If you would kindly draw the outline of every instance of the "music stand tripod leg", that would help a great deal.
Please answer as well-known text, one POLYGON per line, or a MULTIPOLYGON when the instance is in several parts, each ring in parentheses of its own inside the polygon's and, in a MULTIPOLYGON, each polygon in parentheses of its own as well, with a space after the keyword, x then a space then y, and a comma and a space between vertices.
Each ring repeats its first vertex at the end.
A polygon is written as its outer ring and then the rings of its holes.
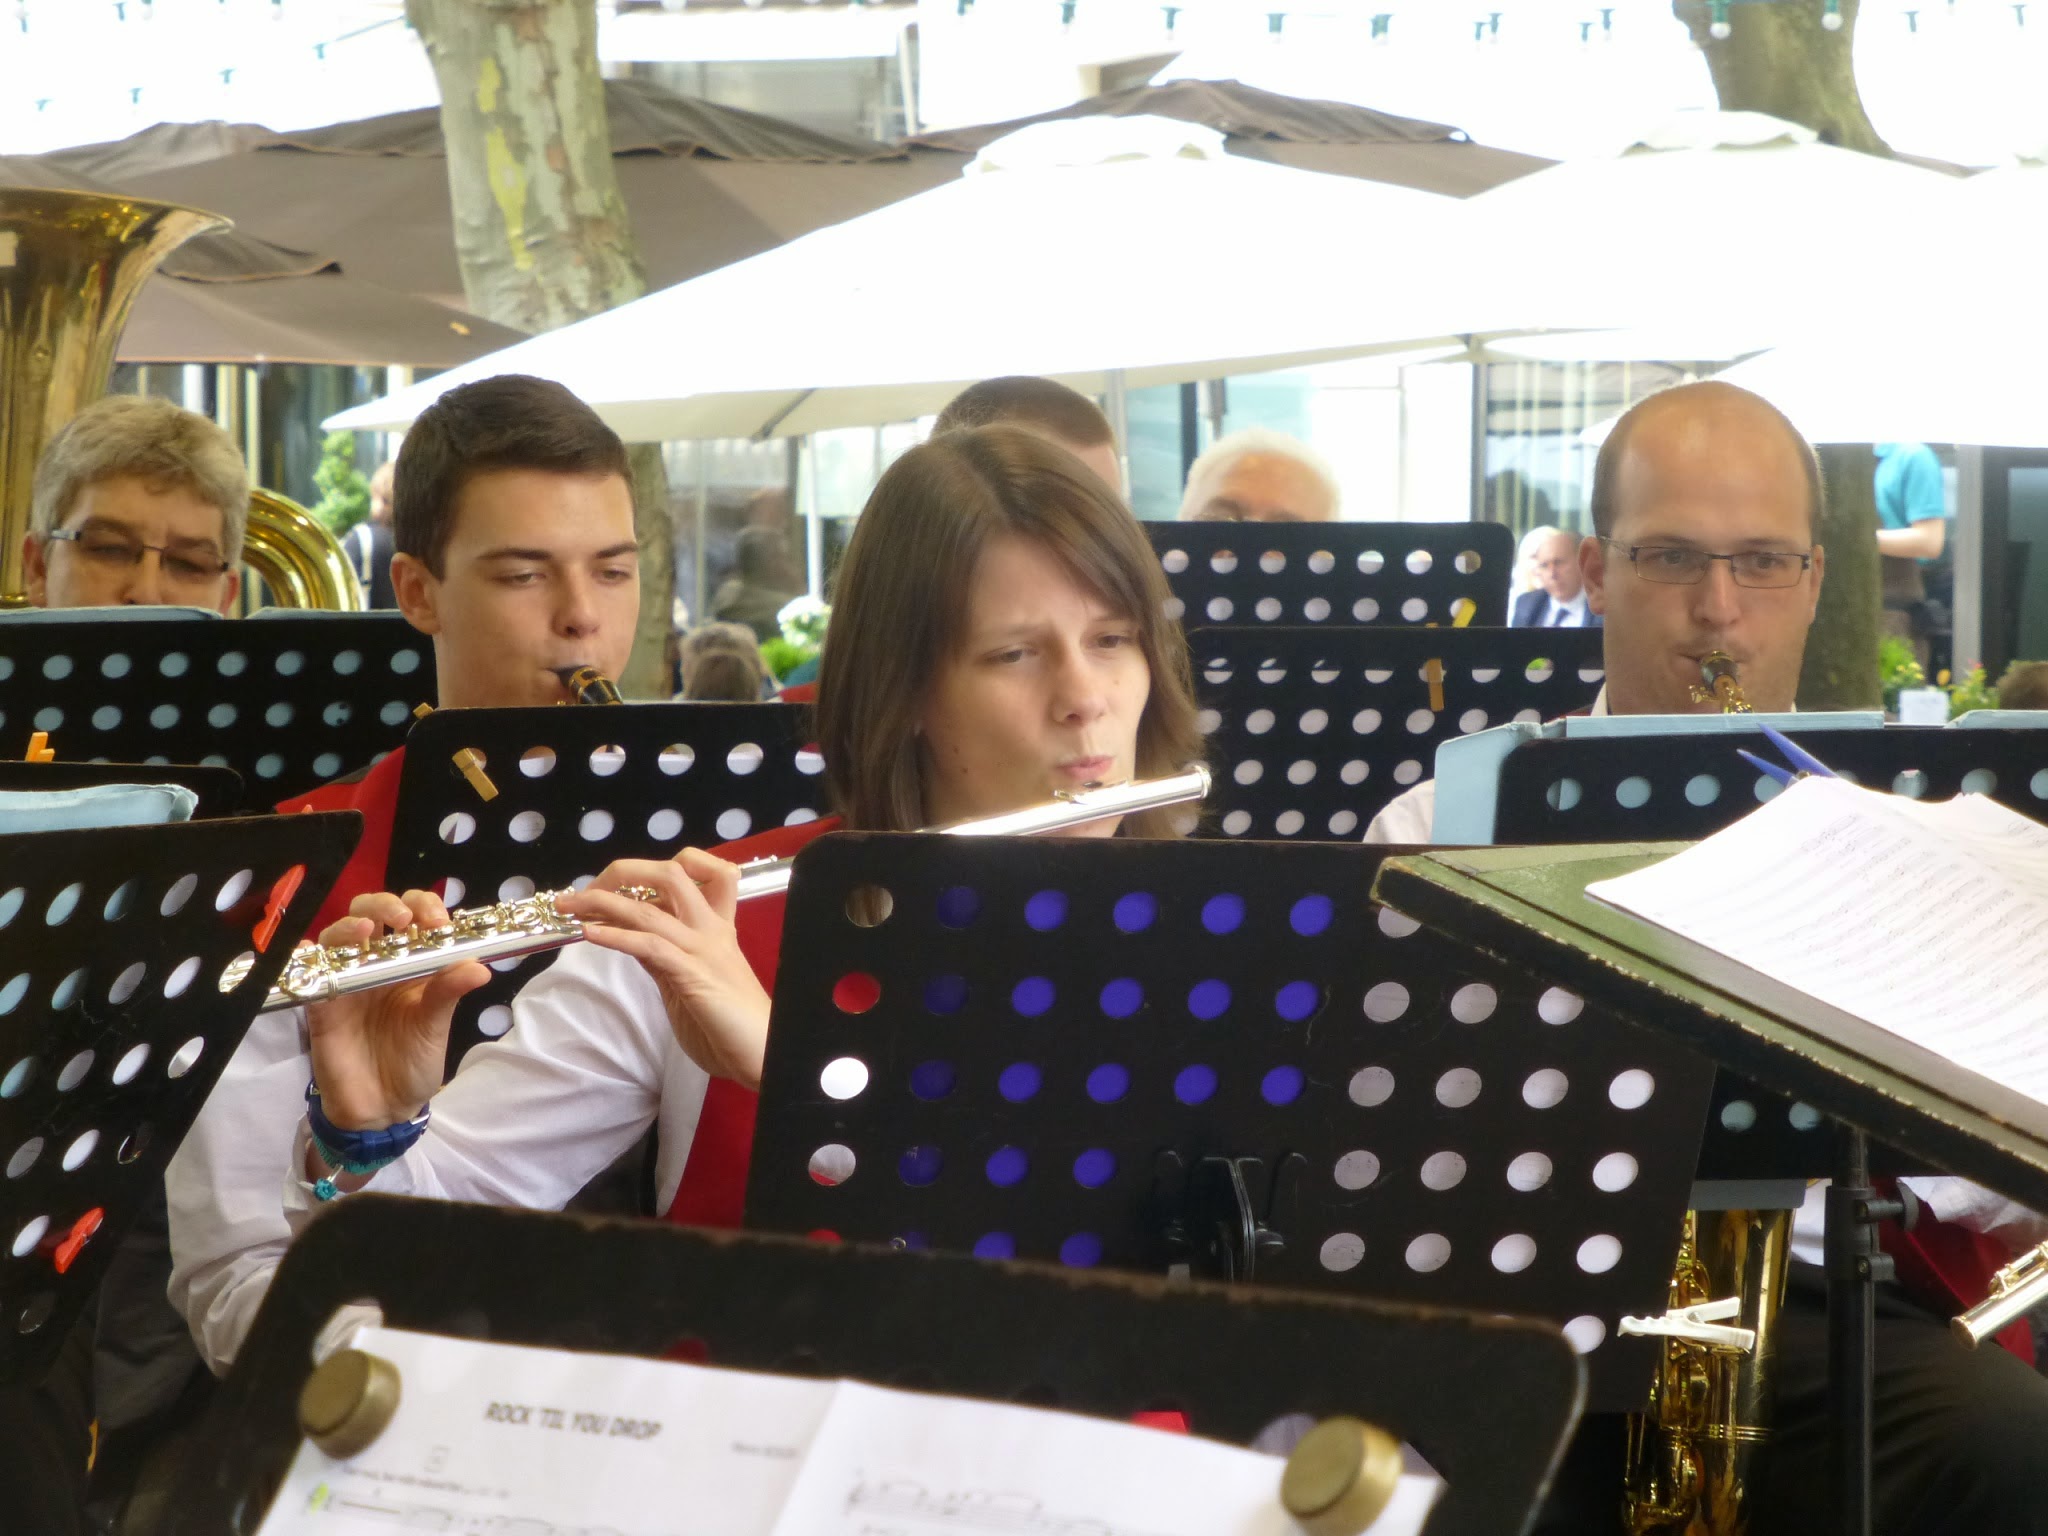
POLYGON ((1867 1138, 1860 1129, 1841 1125, 1837 1172, 1826 1194, 1824 1247, 1828 1322, 1828 1396, 1831 1426, 1831 1466, 1842 1536, 1871 1536, 1872 1500, 1875 1285, 1893 1277, 1893 1261, 1879 1250, 1877 1224, 1902 1214, 1899 1202, 1880 1199, 1870 1183, 1867 1138))

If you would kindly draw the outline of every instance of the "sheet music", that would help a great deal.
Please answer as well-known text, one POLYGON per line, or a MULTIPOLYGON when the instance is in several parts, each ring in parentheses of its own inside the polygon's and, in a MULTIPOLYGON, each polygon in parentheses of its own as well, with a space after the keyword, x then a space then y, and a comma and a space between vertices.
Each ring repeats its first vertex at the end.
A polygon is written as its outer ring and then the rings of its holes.
MULTIPOLYGON (((785 1378, 682 1364, 482 1343, 366 1327, 353 1344, 398 1366, 403 1386, 396 1418, 369 1450, 342 1464, 303 1444, 258 1536, 385 1536, 422 1530, 456 1536, 1284 1536, 1295 1529, 1278 1502, 1281 1459, 1190 1436, 1012 1405, 891 1391, 853 1382, 785 1378)), ((1443 1486, 1433 1474, 1408 1473, 1370 1536, 1415 1536, 1443 1486)))
POLYGON ((1806 778, 1728 829, 1657 865, 1588 886, 1588 893, 2048 1104, 2048 1054, 2041 1051, 2041 1026, 2048 1023, 2048 829, 1979 795, 1931 805, 1861 789, 1840 779, 1806 778))

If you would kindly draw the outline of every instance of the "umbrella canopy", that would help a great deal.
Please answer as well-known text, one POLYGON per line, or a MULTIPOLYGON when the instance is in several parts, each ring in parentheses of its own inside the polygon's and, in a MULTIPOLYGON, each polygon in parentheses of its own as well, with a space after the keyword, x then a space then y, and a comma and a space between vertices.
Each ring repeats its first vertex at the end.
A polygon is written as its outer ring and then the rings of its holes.
POLYGON ((906 142, 931 148, 972 153, 1019 129, 1040 122, 1092 117, 1157 116, 1201 125, 1222 133, 1231 154, 1296 168, 1382 181, 1462 198, 1537 171, 1554 162, 1474 143, 1459 129, 1340 102, 1299 99, 1228 80, 1183 80, 1164 85, 1146 85, 1094 97, 1060 109, 1020 120, 920 134, 906 142))
POLYGON ((1483 304, 1377 281, 1402 245, 1438 250, 1457 238, 1447 221, 1461 204, 1411 189, 1272 166, 1228 155, 1214 131, 1158 119, 1040 124, 991 146, 960 180, 521 345, 329 420, 329 427, 390 428, 408 422, 447 386, 494 374, 528 371, 557 379, 591 403, 622 435, 636 440, 777 435, 902 419, 935 410, 966 383, 999 373, 1035 373, 1099 392, 1113 373, 1135 386, 1264 369, 1444 341, 1448 308, 1483 325, 1483 304))
MULTIPOLYGON (((273 244, 240 231, 224 230, 193 238, 169 255, 136 297, 116 355, 121 362, 318 363, 448 367, 512 344, 524 333, 405 293, 354 280, 330 258, 273 244)), ((0 158, 0 188, 19 186, 121 195, 110 186, 51 157, 0 158)))
MULTIPOLYGON (((350 276, 455 306, 464 303, 438 109, 423 109, 290 134, 228 123, 161 125, 115 143, 60 152, 48 158, 129 192, 223 212, 247 232, 337 258, 350 276)), ((953 179, 967 156, 824 134, 764 116, 692 100, 639 80, 609 80, 605 86, 616 168, 651 287, 665 287, 953 179)))
POLYGON ((1495 349, 1507 355, 1562 360, 1726 360, 1754 352, 1833 314, 1850 324, 1878 321, 1912 288, 1938 270, 1937 258, 1958 217, 1960 180, 1927 168, 1823 145, 1810 130, 1757 113, 1686 113, 1622 154, 1563 162, 1468 200, 1476 244, 1492 271, 1476 275, 1532 329, 1608 332, 1510 342, 1495 349))

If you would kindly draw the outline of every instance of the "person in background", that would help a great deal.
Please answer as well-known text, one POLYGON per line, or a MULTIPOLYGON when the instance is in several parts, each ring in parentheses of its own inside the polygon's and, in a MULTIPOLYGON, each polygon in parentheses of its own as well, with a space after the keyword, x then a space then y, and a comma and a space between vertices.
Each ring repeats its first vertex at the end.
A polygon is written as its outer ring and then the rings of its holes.
POLYGON ((1280 433, 1261 428, 1247 428, 1222 437, 1192 463, 1178 519, 1182 521, 1326 522, 1339 515, 1339 493, 1335 473, 1327 461, 1304 443, 1280 433))
POLYGON ((1997 685, 1998 708, 2008 710, 2048 710, 2048 661, 2022 661, 2010 663, 1997 685))
POLYGON ((1953 566, 1947 555, 1947 524, 1951 516, 1941 461, 1931 448, 1919 443, 1882 443, 1875 445, 1874 494, 1879 525, 1876 534, 1883 570, 1883 632, 1910 639, 1924 672, 1932 663, 1930 636, 1947 630, 1953 593, 1953 566))
POLYGON ((736 543, 736 569, 717 589, 710 604, 713 618, 749 626, 760 642, 779 634, 777 614, 797 594, 798 588, 789 573, 788 543, 779 529, 752 525, 739 533, 736 543))
POLYGON ((1530 592, 1539 590, 1541 585, 1536 573, 1535 565, 1536 555, 1546 538, 1560 531, 1550 524, 1539 524, 1522 535, 1518 543, 1515 563, 1510 586, 1510 598, 1511 602, 1530 592))
POLYGON ((1539 586, 1515 599, 1509 622, 1516 627, 1599 627, 1603 619, 1591 609, 1579 565, 1580 538, 1568 532, 1551 528, 1534 552, 1533 565, 1539 586))
POLYGON ((369 607, 377 610, 397 608, 390 570, 393 543, 391 523, 395 460, 387 460, 371 476, 368 489, 369 511, 365 520, 354 525, 343 537, 343 545, 363 587, 369 607))
POLYGON ((1032 376, 1004 376, 970 385, 945 406, 934 422, 932 436, 999 423, 1024 429, 1067 450, 1089 467, 1112 490, 1123 493, 1122 468, 1111 422, 1092 399, 1053 380, 1032 376))
POLYGON ((157 397, 116 395, 94 402, 59 428, 42 451, 32 482, 30 527, 21 548, 26 592, 33 605, 50 608, 126 605, 191 606, 229 614, 237 597, 249 498, 247 469, 229 437, 211 420, 157 397))
MULTIPOLYGON (((1818 536, 1823 489, 1817 460, 1792 423, 1762 398, 1711 380, 1667 389, 1630 408, 1604 442, 1596 465, 1591 506, 1596 535, 1580 547, 1580 565, 1593 607, 1604 615, 1605 684, 1592 714, 1684 714, 1713 708, 1690 698, 1704 651, 1721 648, 1737 660, 1746 694, 1760 713, 1791 710, 1825 567, 1818 536)), ((2043 1219, 1958 1178, 1913 1177, 1922 1215, 1911 1233, 1886 1223, 1882 1241, 1899 1263, 1900 1284, 1879 1287, 1876 1332, 1875 1530, 1878 1536, 2038 1536, 2048 1528, 2048 1382, 2003 1349, 1962 1350, 1949 1335, 1947 1318, 1988 1293, 1988 1272, 1973 1286, 1947 1258, 1961 1248, 2007 1256, 2048 1236, 2043 1219)), ((1828 1469, 1827 1321, 1818 1266, 1820 1185, 1794 1224, 1792 1276, 1776 1342, 1776 1410, 1770 1438, 1759 1451, 1744 1512, 1755 1536, 1812 1532, 1834 1516, 1828 1469)), ((1589 1530, 1596 1509, 1610 1530, 1620 1455, 1615 1422, 1597 1414, 1584 1425, 1537 1532, 1589 1530)), ((1408 790, 1374 820, 1367 842, 1429 842, 1434 782, 1408 790)))
POLYGON ((754 633, 744 625, 720 622, 699 626, 684 637, 680 649, 681 689, 677 696, 681 700, 749 702, 766 698, 771 681, 754 633))

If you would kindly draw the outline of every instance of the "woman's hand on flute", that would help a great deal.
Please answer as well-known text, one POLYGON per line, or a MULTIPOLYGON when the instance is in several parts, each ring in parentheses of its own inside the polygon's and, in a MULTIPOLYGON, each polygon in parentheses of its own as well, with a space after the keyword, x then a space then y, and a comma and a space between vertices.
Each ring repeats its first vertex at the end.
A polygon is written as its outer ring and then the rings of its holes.
POLYGON ((739 868, 700 850, 683 849, 673 861, 620 860, 607 867, 591 886, 558 904, 563 912, 589 922, 587 941, 635 958, 656 983, 676 1039, 692 1060, 713 1076, 730 1078, 751 1089, 759 1085, 764 1056, 771 1001, 740 949, 735 928, 739 868), (650 887, 658 895, 645 903, 615 893, 626 886, 650 887))
MULTIPOLYGON (((423 978, 346 995, 308 1007, 310 1051, 324 1114, 342 1130, 378 1129, 413 1119, 442 1084, 449 1029, 457 1001, 490 979, 487 966, 471 961, 452 965, 423 978)), ((443 901, 431 892, 409 891, 400 896, 385 892, 356 897, 347 916, 329 925, 318 938, 323 945, 357 946, 385 931, 447 926, 450 917, 443 901)))

